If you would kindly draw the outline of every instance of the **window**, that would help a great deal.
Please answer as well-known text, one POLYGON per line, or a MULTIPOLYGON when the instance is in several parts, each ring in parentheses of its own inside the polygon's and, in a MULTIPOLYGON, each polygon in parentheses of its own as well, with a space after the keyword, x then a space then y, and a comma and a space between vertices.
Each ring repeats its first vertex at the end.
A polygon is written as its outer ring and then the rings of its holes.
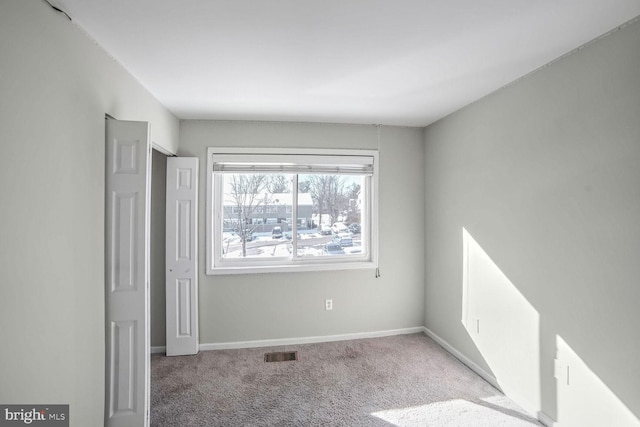
POLYGON ((376 151, 354 150, 292 150, 209 148, 207 175, 207 274, 224 274, 281 271, 303 271, 360 268, 375 268, 377 263, 377 181, 378 155, 376 151))

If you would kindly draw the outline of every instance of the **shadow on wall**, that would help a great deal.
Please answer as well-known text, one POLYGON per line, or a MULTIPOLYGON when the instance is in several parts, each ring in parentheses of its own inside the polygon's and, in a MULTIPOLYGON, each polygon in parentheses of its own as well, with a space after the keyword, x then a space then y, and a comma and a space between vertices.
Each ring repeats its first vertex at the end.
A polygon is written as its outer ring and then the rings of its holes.
MULTIPOLYGON (((463 279, 462 322, 467 332, 493 372, 498 383, 507 396, 511 398, 531 414, 538 414, 541 410, 540 359, 540 314, 518 290, 464 227, 463 229, 463 279)), ((593 426, 640 427, 640 421, 587 365, 581 359, 560 336, 556 336, 556 352, 555 370, 558 422, 563 426, 593 426)))

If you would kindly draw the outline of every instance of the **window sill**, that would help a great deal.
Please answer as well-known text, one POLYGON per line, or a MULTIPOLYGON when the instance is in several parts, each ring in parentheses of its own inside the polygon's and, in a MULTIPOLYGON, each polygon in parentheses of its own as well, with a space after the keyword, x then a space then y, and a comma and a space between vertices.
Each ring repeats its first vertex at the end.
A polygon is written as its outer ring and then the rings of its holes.
POLYGON ((276 273, 309 272, 334 271, 339 270, 360 270, 367 269, 374 270, 378 267, 376 263, 369 261, 360 261, 362 262, 324 263, 316 263, 294 264, 266 266, 246 266, 242 267, 230 266, 218 267, 207 270, 206 274, 215 276, 220 275, 253 274, 276 273))

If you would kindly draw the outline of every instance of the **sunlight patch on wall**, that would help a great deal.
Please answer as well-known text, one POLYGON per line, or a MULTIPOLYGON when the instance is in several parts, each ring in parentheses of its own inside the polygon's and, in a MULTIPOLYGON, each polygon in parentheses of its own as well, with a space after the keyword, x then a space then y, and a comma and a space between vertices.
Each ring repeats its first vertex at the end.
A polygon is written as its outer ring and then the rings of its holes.
POLYGON ((462 323, 492 371, 504 393, 533 415, 541 409, 539 334, 539 314, 467 231, 463 227, 463 292, 462 323))
POLYGON ((640 421, 606 385, 581 359, 562 337, 556 335, 557 356, 556 360, 555 373, 557 385, 558 419, 560 425, 569 427, 594 426, 640 427, 640 421))
POLYGON ((536 421, 516 411, 479 403, 475 403, 461 399, 455 399, 447 401, 412 407, 386 410, 372 413, 375 417, 399 427, 448 426, 467 426, 482 427, 509 426, 514 427, 538 425, 536 421))

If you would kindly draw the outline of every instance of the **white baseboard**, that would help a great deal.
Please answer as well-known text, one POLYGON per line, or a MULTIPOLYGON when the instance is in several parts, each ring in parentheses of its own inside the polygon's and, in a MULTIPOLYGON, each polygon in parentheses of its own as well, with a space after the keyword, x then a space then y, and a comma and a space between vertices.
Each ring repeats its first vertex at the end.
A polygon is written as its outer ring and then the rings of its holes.
POLYGON ((424 326, 424 333, 435 341, 446 350, 468 367, 490 384, 502 392, 502 390, 499 385, 497 379, 488 373, 456 349, 443 339, 424 326))
POLYGON ((539 411, 537 415, 538 420, 544 425, 547 427, 556 427, 560 425, 554 420, 543 412, 539 411))
POLYGON ((166 347, 164 346, 152 346, 151 349, 151 354, 166 353, 166 347))
MULTIPOLYGON (((499 385, 497 379, 476 364, 456 349, 443 339, 424 326, 424 333, 431 338, 451 354, 486 381, 502 392, 502 390, 499 385)), ((552 418, 539 410, 536 415, 535 413, 530 415, 538 419, 541 423, 547 427, 557 427, 557 423, 552 418)))
POLYGON ((336 335, 307 337, 246 341, 242 341, 219 343, 201 343, 198 348, 203 351, 248 348, 284 346, 338 341, 371 338, 424 332, 424 326, 415 327, 399 329, 380 331, 357 333, 336 335))

